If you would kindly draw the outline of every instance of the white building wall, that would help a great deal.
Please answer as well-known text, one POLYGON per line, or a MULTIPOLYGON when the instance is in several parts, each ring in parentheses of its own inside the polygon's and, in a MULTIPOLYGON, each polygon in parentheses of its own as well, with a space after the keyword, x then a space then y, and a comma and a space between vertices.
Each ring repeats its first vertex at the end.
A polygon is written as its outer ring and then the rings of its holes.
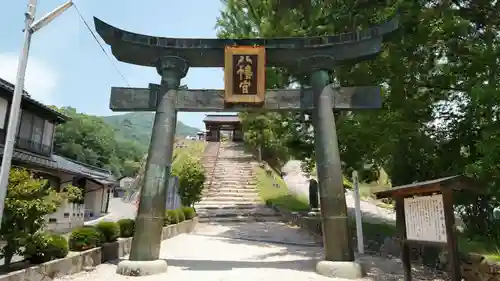
POLYGON ((93 217, 96 218, 104 214, 106 210, 106 206, 108 201, 108 190, 111 188, 107 185, 101 185, 87 180, 86 191, 84 198, 85 204, 85 213, 87 218, 93 217))
MULTIPOLYGON (((85 209, 83 204, 75 204, 64 201, 61 205, 56 212, 46 216, 47 222, 47 228, 52 231, 59 233, 69 232, 73 229, 83 225, 84 223, 84 211, 85 209)), ((61 190, 63 190, 65 186, 72 183, 73 176, 67 174, 61 173, 57 173, 56 176, 60 178, 61 184, 61 190)))

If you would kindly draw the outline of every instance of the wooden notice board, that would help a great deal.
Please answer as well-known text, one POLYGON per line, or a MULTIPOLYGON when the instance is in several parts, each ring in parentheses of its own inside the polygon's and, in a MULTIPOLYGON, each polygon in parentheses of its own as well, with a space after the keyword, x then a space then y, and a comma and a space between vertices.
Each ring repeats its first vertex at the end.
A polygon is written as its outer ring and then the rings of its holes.
POLYGON ((225 49, 225 67, 224 71, 225 91, 225 102, 233 104, 263 104, 265 100, 265 47, 241 46, 227 46, 225 49))

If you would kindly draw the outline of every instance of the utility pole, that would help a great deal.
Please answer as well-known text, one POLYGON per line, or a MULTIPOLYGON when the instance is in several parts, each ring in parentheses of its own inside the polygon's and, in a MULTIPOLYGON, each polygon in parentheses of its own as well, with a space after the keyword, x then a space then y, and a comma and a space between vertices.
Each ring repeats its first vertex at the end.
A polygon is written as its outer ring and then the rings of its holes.
POLYGON ((37 4, 37 0, 30 0, 25 15, 24 41, 21 52, 19 57, 14 91, 10 111, 7 131, 0 170, 0 225, 3 218, 4 205, 7 192, 9 175, 10 171, 13 152, 16 140, 16 134, 21 110, 20 106, 24 89, 24 84, 31 39, 33 34, 45 26, 73 5, 72 0, 65 3, 44 16, 39 20, 35 22, 35 16, 37 4))

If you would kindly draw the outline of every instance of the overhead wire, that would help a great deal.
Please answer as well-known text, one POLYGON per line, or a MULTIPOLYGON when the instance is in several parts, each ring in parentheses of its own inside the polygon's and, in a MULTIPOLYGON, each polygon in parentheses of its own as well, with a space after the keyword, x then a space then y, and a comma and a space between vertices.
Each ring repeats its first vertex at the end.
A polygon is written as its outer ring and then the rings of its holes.
POLYGON ((99 46, 102 51, 106 56, 113 66, 114 68, 128 86, 130 87, 130 84, 123 74, 118 68, 111 57, 110 56, 106 51, 100 41, 99 41, 97 36, 85 19, 79 9, 77 8, 76 3, 73 2, 73 6, 77 12, 80 18, 83 22, 90 33, 99 46))

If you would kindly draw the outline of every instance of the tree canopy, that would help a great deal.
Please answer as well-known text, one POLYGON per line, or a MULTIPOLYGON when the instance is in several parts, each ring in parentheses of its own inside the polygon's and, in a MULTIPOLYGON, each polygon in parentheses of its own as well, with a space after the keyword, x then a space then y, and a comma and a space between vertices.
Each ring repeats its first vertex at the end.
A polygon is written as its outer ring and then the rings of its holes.
MULTIPOLYGON (((425 1, 403 0, 381 1, 291 1, 225 0, 218 22, 218 36, 223 38, 314 36, 357 30, 382 22, 400 11, 400 29, 384 45, 383 51, 377 58, 354 65, 339 66, 332 74, 342 86, 359 85, 383 85, 383 109, 360 112, 336 112, 341 156, 345 171, 362 169, 368 163, 375 170, 382 166, 388 174, 393 186, 458 174, 466 174, 480 180, 492 195, 479 197, 461 196, 457 198, 469 230, 500 241, 499 223, 491 219, 492 209, 498 205, 497 197, 500 190, 500 112, 499 108, 500 100, 500 1, 425 1)), ((253 121, 254 114, 242 114, 244 127, 254 141, 260 133, 260 141, 266 145, 280 146, 293 156, 311 163, 314 158, 314 143, 307 114, 261 114, 259 122, 253 121), (278 124, 272 126, 261 124, 278 124)), ((303 77, 298 77, 284 69, 267 69, 267 88, 288 87, 294 83, 307 84, 303 77)))
POLYGON ((71 120, 57 126, 55 135, 54 146, 55 153, 90 165, 111 170, 116 176, 132 176, 137 172, 144 153, 142 148, 136 142, 116 137, 114 129, 100 117, 78 113, 75 108, 67 107, 63 107, 58 110, 72 118, 71 120))

